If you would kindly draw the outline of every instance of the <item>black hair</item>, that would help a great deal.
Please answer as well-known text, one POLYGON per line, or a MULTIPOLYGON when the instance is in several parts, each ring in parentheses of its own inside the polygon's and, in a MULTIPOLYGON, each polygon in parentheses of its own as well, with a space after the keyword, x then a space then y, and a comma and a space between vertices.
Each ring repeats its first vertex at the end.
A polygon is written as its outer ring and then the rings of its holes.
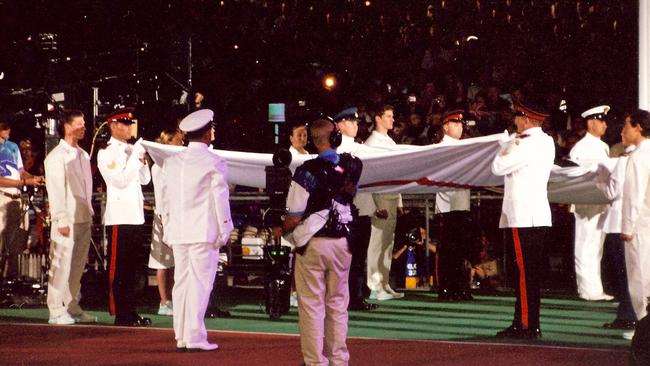
POLYGON ((56 130, 60 138, 65 138, 65 132, 64 125, 72 122, 73 119, 79 117, 84 117, 84 113, 79 110, 63 110, 61 117, 56 126, 56 130))
POLYGON ((186 132, 186 137, 188 141, 198 141, 202 139, 204 134, 210 130, 213 126, 213 122, 210 122, 198 130, 186 132))
POLYGON ((641 129, 641 134, 645 137, 650 137, 650 112, 640 109, 630 114, 630 123, 632 127, 640 126, 642 130, 641 129))

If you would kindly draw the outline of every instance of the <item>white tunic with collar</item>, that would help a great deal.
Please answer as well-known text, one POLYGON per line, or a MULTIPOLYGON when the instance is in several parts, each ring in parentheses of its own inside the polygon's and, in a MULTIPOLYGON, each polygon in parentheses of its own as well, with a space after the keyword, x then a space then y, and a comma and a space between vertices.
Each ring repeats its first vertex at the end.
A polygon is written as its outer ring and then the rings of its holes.
POLYGON ((504 194, 502 210, 499 227, 504 228, 551 226, 551 213, 547 195, 547 186, 551 170, 554 162, 555 148, 553 139, 538 127, 526 129, 523 135, 527 137, 517 137, 510 140, 503 150, 495 156, 492 165, 492 172, 496 175, 504 176, 504 194))
MULTIPOLYGON (((401 194, 397 193, 382 193, 380 194, 373 194, 374 199, 377 206, 381 208, 386 208, 383 206, 396 207, 403 207, 401 194), (391 201, 397 201, 392 203, 391 201)), ((393 146, 397 144, 394 141, 390 136, 380 133, 374 130, 365 142, 365 145, 372 147, 376 147, 393 146)), ((389 214, 391 219, 395 219, 395 213, 389 209, 389 214)))
POLYGON ((209 243, 216 247, 220 247, 226 244, 233 228, 230 211, 226 161, 211 151, 206 144, 198 142, 190 142, 186 150, 166 159, 161 170, 162 192, 162 199, 160 211, 162 217, 164 232, 163 241, 170 246, 182 244, 209 243))
POLYGON ((107 187, 107 199, 104 220, 104 225, 139 225, 144 223, 144 215, 143 210, 144 202, 141 185, 150 183, 151 177, 148 165, 141 162, 139 152, 134 152, 134 146, 111 137, 106 148, 99 151, 97 157, 98 167, 107 187))
POLYGON ((635 151, 630 155, 627 166, 626 173, 626 178, 624 186, 622 210, 622 225, 621 232, 625 234, 632 235, 642 233, 647 234, 650 230, 650 139, 645 139, 640 143, 635 151))
POLYGON ((79 147, 73 147, 62 139, 59 143, 47 156, 44 162, 46 177, 46 185, 51 219, 54 227, 61 228, 77 223, 87 223, 92 221, 93 213, 92 202, 92 179, 89 154, 79 147))

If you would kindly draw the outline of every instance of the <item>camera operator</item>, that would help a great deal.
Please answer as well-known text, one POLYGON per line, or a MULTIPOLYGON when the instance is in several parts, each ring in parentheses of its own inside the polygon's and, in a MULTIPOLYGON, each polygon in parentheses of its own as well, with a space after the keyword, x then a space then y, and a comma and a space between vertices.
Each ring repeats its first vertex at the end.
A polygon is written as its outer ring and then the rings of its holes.
POLYGON ((347 308, 349 300, 348 279, 351 260, 351 254, 348 244, 349 231, 347 226, 352 222, 351 205, 361 172, 361 161, 348 154, 337 154, 334 149, 340 144, 341 135, 336 130, 332 121, 320 119, 310 123, 310 136, 319 153, 317 158, 307 161, 296 169, 287 198, 288 215, 283 224, 284 232, 292 231, 291 236, 299 254, 296 259, 295 280, 299 298, 299 322, 302 354, 306 365, 330 364, 335 365, 348 365, 349 356, 346 341, 348 326, 348 315, 347 308))

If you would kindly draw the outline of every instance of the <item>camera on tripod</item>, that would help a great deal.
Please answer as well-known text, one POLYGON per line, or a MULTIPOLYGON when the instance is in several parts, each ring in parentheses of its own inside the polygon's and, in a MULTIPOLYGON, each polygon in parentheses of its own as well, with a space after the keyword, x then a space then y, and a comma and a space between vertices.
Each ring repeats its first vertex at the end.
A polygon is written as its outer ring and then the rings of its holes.
MULTIPOLYGON (((288 313, 290 306, 291 280, 292 273, 291 262, 291 251, 289 246, 283 246, 278 235, 268 235, 268 241, 264 248, 264 257, 266 261, 266 274, 264 282, 265 294, 265 309, 271 320, 277 320, 284 314, 288 313)), ((288 167, 291 161, 291 153, 285 149, 281 149, 273 155, 273 166, 265 166, 266 180, 266 190, 270 203, 269 209, 265 212, 263 224, 271 233, 279 233, 286 211, 286 200, 292 177, 292 173, 288 167)))

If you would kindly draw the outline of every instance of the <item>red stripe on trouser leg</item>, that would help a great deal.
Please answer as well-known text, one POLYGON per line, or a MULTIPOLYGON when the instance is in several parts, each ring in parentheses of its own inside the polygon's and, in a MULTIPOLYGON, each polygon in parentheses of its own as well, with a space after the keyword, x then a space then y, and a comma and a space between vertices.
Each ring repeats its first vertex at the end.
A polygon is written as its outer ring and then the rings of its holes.
POLYGON ((116 314, 116 308, 114 296, 113 284, 115 276, 117 256, 117 244, 118 230, 117 226, 112 226, 111 245, 111 263, 109 271, 109 312, 112 316, 116 314))
POLYGON ((528 320, 528 309, 525 271, 522 250, 518 230, 517 228, 512 228, 512 232, 515 252, 517 264, 519 271, 519 277, 521 316, 521 325, 523 329, 528 329, 529 325, 528 320))

